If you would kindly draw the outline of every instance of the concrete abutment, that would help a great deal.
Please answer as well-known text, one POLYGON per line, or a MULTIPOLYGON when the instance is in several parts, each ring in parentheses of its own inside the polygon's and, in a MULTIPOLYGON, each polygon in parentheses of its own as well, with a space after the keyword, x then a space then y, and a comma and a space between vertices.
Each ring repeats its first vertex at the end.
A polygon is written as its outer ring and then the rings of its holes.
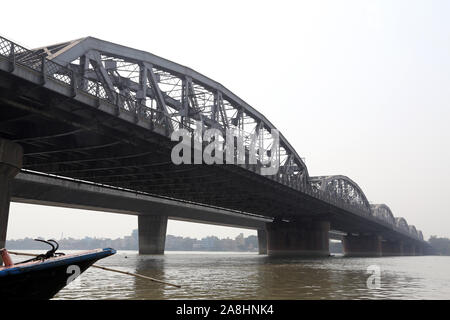
POLYGON ((138 215, 138 232, 139 250, 139 254, 164 254, 168 217, 164 215, 138 215))
POLYGON ((404 249, 403 241, 401 240, 391 241, 393 240, 384 240, 386 241, 382 241, 382 256, 400 256, 404 255, 404 252, 403 247, 404 249))
POLYGON ((267 236, 267 254, 271 256, 329 256, 329 235, 330 225, 329 221, 300 220, 302 221, 290 222, 274 222, 266 224, 267 236))
MULTIPOLYGON (((22 166, 23 150, 19 144, 0 138, 0 248, 4 248, 6 240, 9 214, 11 192, 11 182, 20 170, 22 166)), ((0 265, 3 263, 0 257, 0 265)))
POLYGON ((350 257, 379 257, 382 255, 382 251, 381 236, 369 234, 370 235, 353 235, 349 234, 343 238, 343 247, 344 255, 350 257))
POLYGON ((385 241, 381 236, 372 234, 370 235, 348 235, 344 237, 343 241, 344 255, 352 257, 370 257, 393 256, 405 256, 424 255, 424 247, 422 244, 412 241, 396 239, 398 240, 386 239, 385 241))
POLYGON ((267 234, 266 230, 259 229, 257 230, 258 242, 258 253, 261 254, 267 254, 267 234))

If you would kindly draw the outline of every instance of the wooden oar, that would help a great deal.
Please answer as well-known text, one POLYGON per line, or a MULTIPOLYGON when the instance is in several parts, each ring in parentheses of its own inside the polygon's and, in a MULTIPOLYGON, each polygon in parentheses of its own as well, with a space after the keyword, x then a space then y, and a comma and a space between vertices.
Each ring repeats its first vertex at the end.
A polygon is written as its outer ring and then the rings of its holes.
MULTIPOLYGON (((128 275, 137 277, 160 283, 179 288, 182 286, 174 284, 170 283, 160 280, 146 276, 134 273, 119 270, 101 266, 96 265, 92 265, 92 268, 93 267, 101 269, 108 271, 115 272, 128 275)), ((11 251, 8 250, 8 253, 16 255, 29 256, 37 256, 37 254, 19 252, 11 251)))

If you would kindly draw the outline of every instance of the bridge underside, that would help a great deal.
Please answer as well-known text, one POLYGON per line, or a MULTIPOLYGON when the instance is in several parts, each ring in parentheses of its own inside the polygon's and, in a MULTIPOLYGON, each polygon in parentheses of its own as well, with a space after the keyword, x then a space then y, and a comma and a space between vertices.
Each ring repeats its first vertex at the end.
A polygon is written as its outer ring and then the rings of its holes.
POLYGON ((224 226, 264 230, 266 223, 272 220, 259 216, 240 213, 214 207, 206 206, 138 193, 126 190, 95 185, 87 182, 83 183, 71 180, 52 177, 39 174, 27 173, 22 172, 12 181, 11 196, 12 201, 24 203, 91 210, 132 215, 159 216, 166 216, 171 219, 183 221, 213 224, 224 226))
MULTIPOLYGON (((325 209, 308 201, 309 196, 299 194, 290 188, 240 167, 232 165, 173 165, 170 156, 172 147, 175 143, 158 133, 157 127, 153 132, 139 126, 133 121, 128 121, 107 108, 100 107, 88 107, 59 95, 21 80, 11 81, 11 77, 0 71, 0 137, 19 144, 24 148, 23 169, 63 176, 163 196, 247 212, 256 212, 264 216, 289 218, 300 209, 303 213, 314 214, 325 209)), ((97 101, 92 99, 91 104, 97 105, 97 101)))
MULTIPOLYGON (((272 223, 272 219, 228 210, 170 199, 104 186, 34 173, 21 172, 11 183, 11 200, 16 202, 100 211, 124 214, 138 215, 138 221, 140 240, 140 253, 147 254, 156 254, 164 252, 165 226, 168 219, 251 229, 258 230, 259 250, 260 254, 283 255, 328 256, 328 246, 328 239, 343 240, 341 233, 332 231, 328 232, 331 227, 326 222, 309 219, 303 219, 296 223, 272 223)), ((411 253, 395 250, 384 241, 383 255, 405 255, 411 253)), ((346 252, 348 256, 364 255, 353 252, 346 252)), ((369 256, 377 255, 373 253, 365 252, 369 256)), ((389 241, 389 244, 399 242, 389 241)))

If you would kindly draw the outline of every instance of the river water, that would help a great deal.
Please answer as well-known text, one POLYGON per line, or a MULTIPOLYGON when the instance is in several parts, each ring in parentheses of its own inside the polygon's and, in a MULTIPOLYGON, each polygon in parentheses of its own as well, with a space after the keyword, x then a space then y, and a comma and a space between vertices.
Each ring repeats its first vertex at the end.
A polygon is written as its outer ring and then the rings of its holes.
POLYGON ((362 258, 347 258, 337 255, 333 257, 312 259, 274 258, 253 253, 211 252, 168 252, 163 256, 140 256, 134 251, 120 251, 115 255, 102 260, 96 264, 127 271, 133 272, 181 285, 181 289, 126 275, 90 268, 77 279, 57 294, 54 299, 240 299, 450 299, 450 257, 437 256, 362 258))

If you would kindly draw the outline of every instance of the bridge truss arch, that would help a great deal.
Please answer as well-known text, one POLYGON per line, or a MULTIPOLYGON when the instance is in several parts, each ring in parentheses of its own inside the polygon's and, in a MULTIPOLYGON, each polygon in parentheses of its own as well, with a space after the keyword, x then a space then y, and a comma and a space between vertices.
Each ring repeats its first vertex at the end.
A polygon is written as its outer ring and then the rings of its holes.
MULTIPOLYGON (((197 122, 201 122, 205 129, 212 128, 221 130, 224 138, 226 129, 230 129, 244 137, 244 145, 248 150, 252 138, 257 137, 258 148, 265 151, 260 156, 263 162, 268 160, 272 151, 273 137, 270 132, 277 129, 269 120, 239 97, 219 83, 189 68, 152 54, 91 37, 88 37, 68 42, 35 49, 33 59, 38 60, 45 57, 79 74, 82 88, 114 104, 119 104, 121 109, 141 117, 156 115, 156 121, 167 129, 167 135, 179 128, 194 130, 197 122)), ((273 177, 278 181, 298 189, 309 187, 309 179, 307 167, 301 158, 283 135, 279 132, 278 163, 279 170, 273 177)))
POLYGON ((418 234, 417 230, 414 225, 409 225, 409 230, 410 234, 417 238, 419 238, 419 234, 418 234))
POLYGON ((392 212, 388 206, 384 204, 375 204, 371 205, 372 215, 384 221, 393 226, 395 225, 395 218, 392 212))
POLYGON ((341 175, 336 175, 334 176, 321 176, 311 177, 310 179, 313 190, 317 192, 322 192, 332 197, 334 197, 346 203, 357 207, 364 210, 366 212, 371 215, 371 206, 364 193, 357 183, 345 176, 341 175))
POLYGON ((408 223, 407 223, 406 219, 405 219, 401 217, 396 217, 395 219, 395 223, 396 227, 397 227, 402 230, 409 233, 410 232, 408 223))
POLYGON ((418 230, 417 232, 418 234, 418 238, 423 241, 424 239, 422 231, 418 230))

